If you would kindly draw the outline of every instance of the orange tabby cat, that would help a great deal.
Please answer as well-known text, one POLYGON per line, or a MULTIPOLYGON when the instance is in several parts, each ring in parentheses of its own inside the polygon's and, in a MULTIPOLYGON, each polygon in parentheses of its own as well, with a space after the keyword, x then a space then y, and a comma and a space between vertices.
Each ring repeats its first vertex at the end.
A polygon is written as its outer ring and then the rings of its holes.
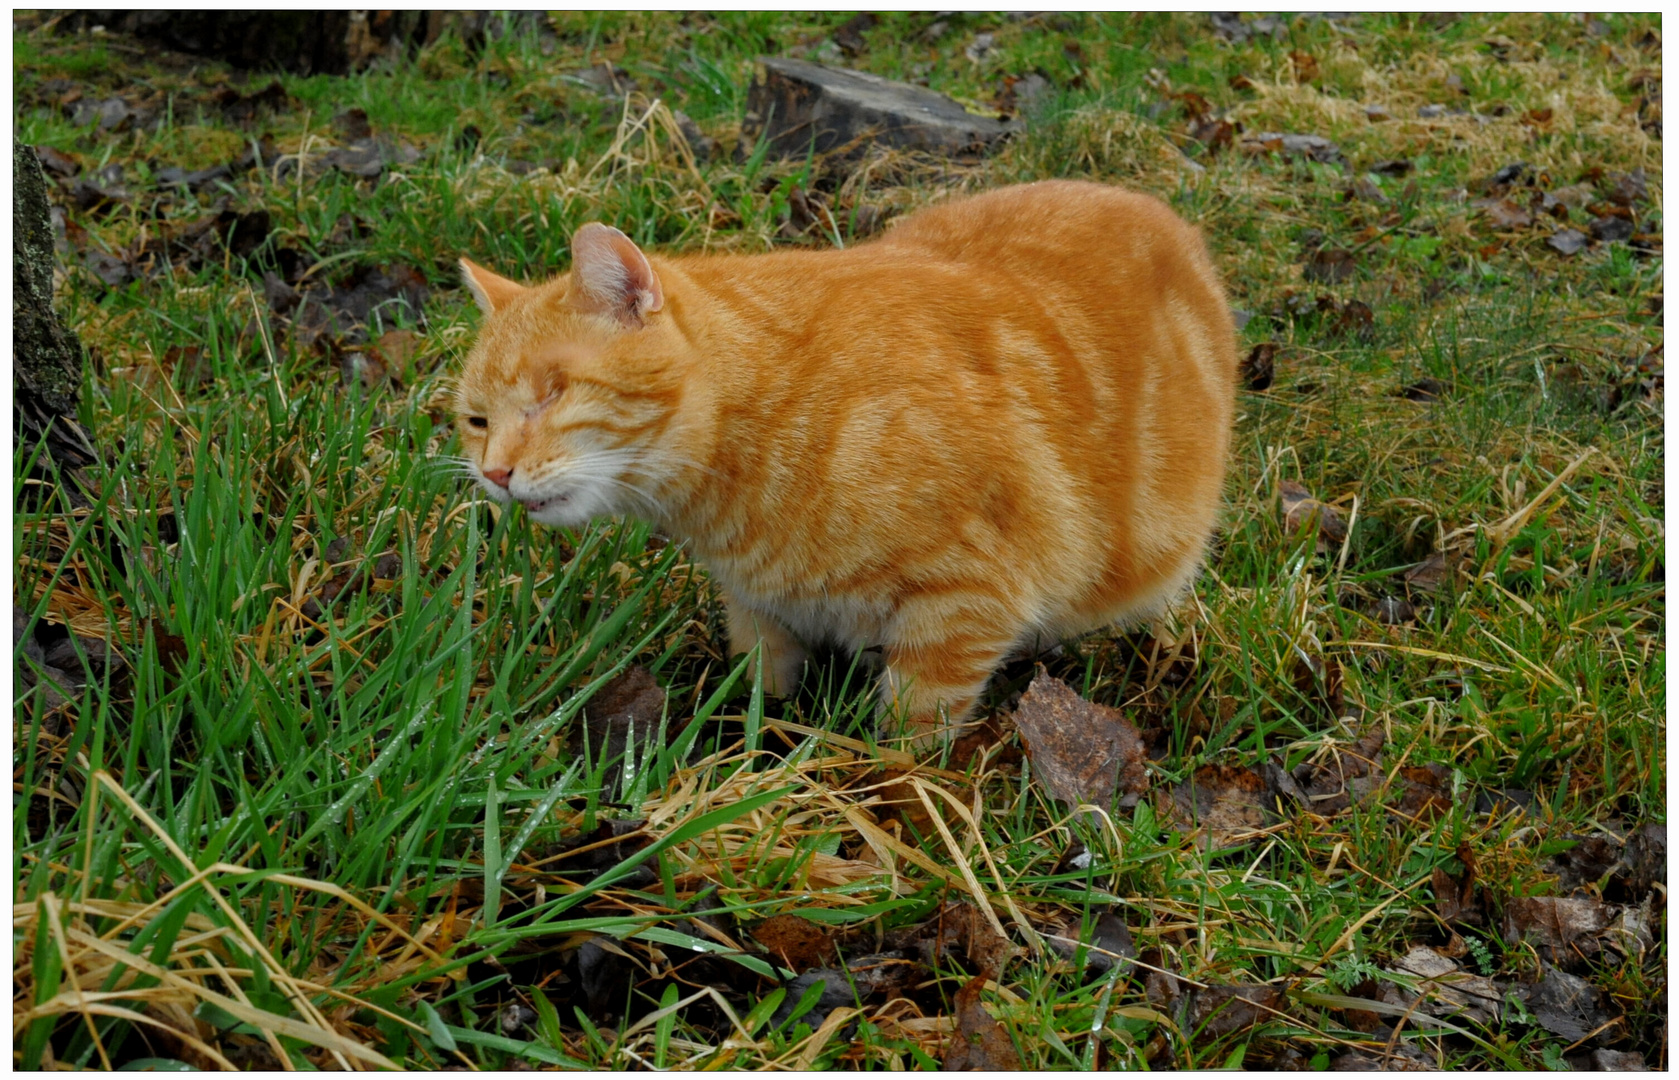
POLYGON ((534 521, 575 527, 598 515, 638 515, 686 542, 726 595, 731 646, 739 653, 762 641, 766 690, 786 694, 798 683, 809 644, 884 648, 883 700, 913 739, 950 734, 968 718, 993 669, 1014 650, 1156 615, 1194 576, 1217 516, 1233 411, 1236 363, 1233 328, 1219 279, 1197 233, 1156 199, 1088 182, 1046 181, 949 201, 904 218, 882 238, 844 250, 649 258, 619 230, 591 222, 573 236, 571 273, 529 288, 462 260, 466 282, 487 316, 458 386, 469 469, 494 499, 523 503, 534 521))

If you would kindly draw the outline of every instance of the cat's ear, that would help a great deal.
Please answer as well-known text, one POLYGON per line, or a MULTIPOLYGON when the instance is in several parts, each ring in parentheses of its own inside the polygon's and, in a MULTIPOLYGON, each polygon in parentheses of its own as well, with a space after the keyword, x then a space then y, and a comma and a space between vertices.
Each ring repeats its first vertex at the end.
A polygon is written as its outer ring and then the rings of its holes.
POLYGON ((526 290, 525 286, 496 274, 463 257, 459 261, 464 281, 484 314, 488 315, 503 307, 526 290))
POLYGON ((645 316, 662 309, 664 302, 662 287, 647 258, 629 237, 617 229, 600 223, 588 223, 579 228, 572 238, 573 270, 569 302, 583 310, 611 315, 626 326, 638 328, 644 324, 645 316))

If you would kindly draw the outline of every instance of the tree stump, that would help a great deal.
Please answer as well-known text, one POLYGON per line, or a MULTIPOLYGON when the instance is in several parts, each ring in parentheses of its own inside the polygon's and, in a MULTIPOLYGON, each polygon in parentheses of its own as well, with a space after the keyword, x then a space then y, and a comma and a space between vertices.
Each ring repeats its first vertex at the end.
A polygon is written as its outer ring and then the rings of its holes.
MULTIPOLYGON (((14 140, 14 452, 27 458, 45 438, 48 457, 61 469, 76 470, 96 460, 96 452, 76 419, 83 365, 83 348, 76 334, 65 325, 53 307, 54 249, 45 177, 33 146, 14 140)), ((32 475, 46 480, 51 475, 38 464, 32 475)), ((73 498, 81 495, 72 487, 73 498)))
POLYGON ((862 72, 834 68, 791 58, 761 58, 764 76, 749 89, 745 134, 766 136, 774 156, 802 156, 813 148, 816 154, 847 158, 860 155, 872 141, 898 149, 923 151, 945 157, 970 158, 992 150, 1021 128, 1017 123, 969 113, 956 101, 932 91, 862 72))

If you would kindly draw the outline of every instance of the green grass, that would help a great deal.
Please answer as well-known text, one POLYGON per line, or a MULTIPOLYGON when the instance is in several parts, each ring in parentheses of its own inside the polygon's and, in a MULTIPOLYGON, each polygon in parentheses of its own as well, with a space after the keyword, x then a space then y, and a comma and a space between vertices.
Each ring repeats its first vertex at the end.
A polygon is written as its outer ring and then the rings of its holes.
MULTIPOLYGON (((1577 836, 1665 819, 1665 523, 1660 390, 1646 397, 1632 367, 1661 342, 1662 261, 1607 244, 1565 260, 1543 245, 1549 229, 1499 233, 1470 204, 1481 180, 1516 159, 1547 175, 1546 190, 1644 167, 1650 184, 1637 229, 1661 234, 1660 144, 1638 128, 1630 79, 1661 59, 1640 41, 1657 17, 1609 17, 1604 37, 1563 16, 1300 18, 1236 47, 1218 41, 1204 16, 951 16, 945 35, 924 39, 931 16, 885 13, 855 65, 984 104, 1003 75, 1041 70, 1060 90, 1023 137, 976 168, 884 160, 866 181, 757 157, 739 132, 754 55, 821 46, 847 15, 565 13, 547 45, 535 35, 491 41, 478 54, 447 38, 399 66, 346 78, 280 78, 296 105, 241 131, 199 102, 221 69, 165 64, 120 40, 16 33, 17 133, 98 166, 120 162, 139 197, 105 216, 69 211, 92 247, 114 252, 217 207, 270 211, 275 235, 329 280, 353 267, 416 266, 432 287, 423 322, 418 348, 381 388, 345 387, 332 354, 300 347, 267 316, 260 269, 230 258, 109 289, 72 264, 59 304, 92 350, 81 417, 109 460, 87 471, 91 508, 14 468, 14 606, 30 637, 104 639, 123 657, 54 703, 43 684, 15 677, 15 1063, 331 1063, 342 1038, 398 1064, 936 1067, 952 999, 974 968, 945 953, 908 997, 864 1008, 854 1033, 803 1009, 750 931, 766 916, 798 912, 838 934, 845 956, 870 955, 967 895, 962 863, 1020 947, 1052 924, 1075 936, 1115 903, 1148 962, 1199 984, 1270 983, 1290 995, 1286 1011, 1219 1035, 1132 976, 1089 979, 1051 953, 1015 958, 984 996, 1030 1068, 1255 1066, 1383 1049, 1331 1002, 1420 943, 1445 944, 1432 873, 1462 874, 1467 852, 1494 914, 1509 898, 1558 892, 1550 857, 1577 836), (564 268, 571 230, 597 218, 672 250, 769 250, 779 239, 791 184, 897 213, 958 190, 1058 175, 1095 177, 1158 193, 1203 228, 1247 322, 1242 345, 1278 344, 1276 383, 1241 395, 1224 527, 1205 574, 1153 642, 1192 645, 1190 664, 1152 664, 1144 635, 1101 635, 1070 645, 1050 668, 1090 699, 1119 706, 1165 750, 1150 770, 1157 794, 1204 766, 1301 765, 1379 726, 1386 768, 1442 766, 1452 806, 1432 819, 1360 804, 1333 818, 1291 811, 1250 845, 1206 852, 1148 799, 1096 830, 1043 793, 1006 722, 1002 749, 919 776, 977 812, 971 821, 930 793, 959 851, 874 755, 864 676, 838 660, 793 702, 766 702, 726 649, 705 575, 635 521, 555 535, 479 501, 457 473, 445 392, 477 319, 453 269, 459 254, 530 279, 564 268), (323 151, 348 107, 424 153, 379 181, 255 172, 151 211, 150 170, 230 161, 259 132, 285 154, 323 151), (621 768, 569 740, 588 697, 633 663, 648 666, 668 693, 664 735, 621 768), (1246 127, 1331 137, 1353 169, 1192 146, 1177 94, 1191 89, 1246 127), (157 131, 75 129, 42 84, 57 77, 99 99, 142 82, 171 103, 157 131), (606 821, 649 818, 650 847, 594 878, 554 860, 606 821), (1344 549, 1285 531, 1276 490, 1297 480, 1352 521, 1344 549), (659 123, 613 144, 659 98, 723 144, 715 159, 690 170, 659 123), (1301 277, 1303 230, 1358 253, 1353 277, 1327 286, 1301 277), (626 108, 562 74, 606 59, 642 83, 626 108), (576 949, 603 935, 629 979, 585 994, 576 949), (1444 545, 1465 572, 1430 594, 1401 576, 1444 545), (1415 162, 1408 178, 1377 177, 1388 204, 1344 197, 1353 177, 1396 157, 1415 162), (79 1011, 75 989, 111 991, 158 1022, 79 1011), (1369 335, 1343 333, 1317 297, 1370 305, 1369 335), (938 869, 899 854, 889 874, 852 809, 938 869), (1339 711, 1298 670, 1305 655, 1340 671, 1339 711), (1513 787, 1532 797, 1522 815, 1480 813, 1476 799, 1513 787), (1489 118, 1412 119, 1427 103, 1472 104, 1489 118), (1374 614, 1387 596, 1413 601, 1416 620, 1389 627, 1374 614), (1317 59, 1316 83, 1296 83, 1291 52, 1317 59), (520 1003, 536 1017, 508 1036, 500 1014, 520 1003), (1084 870, 1059 866, 1075 840, 1094 853, 1084 870), (996 48, 977 64, 962 51, 983 30, 996 48), (782 719, 829 733, 778 738, 782 719), (1400 395, 1426 377, 1435 401, 1400 395)), ((1407 1020, 1398 1039, 1440 1068, 1538 1068, 1576 1050, 1512 1006, 1498 1022, 1407 1020)), ((1655 948, 1623 963, 1604 953, 1589 974, 1628 1017, 1617 1043, 1664 1067, 1665 910, 1657 901, 1655 948)), ((1476 970, 1512 988, 1540 973, 1532 946, 1505 943, 1495 919, 1464 934, 1476 970)), ((995 711, 1031 676, 1023 667, 998 680, 995 711)))

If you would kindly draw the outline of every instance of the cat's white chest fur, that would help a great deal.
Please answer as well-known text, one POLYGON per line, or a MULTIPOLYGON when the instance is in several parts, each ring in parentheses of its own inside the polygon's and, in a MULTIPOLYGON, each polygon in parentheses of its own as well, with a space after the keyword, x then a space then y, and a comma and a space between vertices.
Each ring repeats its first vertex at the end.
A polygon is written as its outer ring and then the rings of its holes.
POLYGON ((893 614, 892 604, 886 599, 854 594, 833 595, 810 586, 769 588, 742 575, 726 560, 708 560, 705 564, 714 578, 737 604, 752 611, 769 616, 807 645, 830 644, 858 651, 881 643, 893 614))

